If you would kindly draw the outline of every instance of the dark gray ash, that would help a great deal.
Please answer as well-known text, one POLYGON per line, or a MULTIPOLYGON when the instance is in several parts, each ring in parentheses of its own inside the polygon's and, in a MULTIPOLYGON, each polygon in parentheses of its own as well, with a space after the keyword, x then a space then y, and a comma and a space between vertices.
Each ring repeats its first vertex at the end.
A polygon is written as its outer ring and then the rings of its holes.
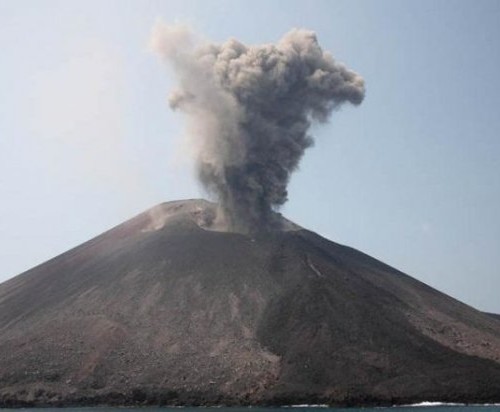
POLYGON ((172 65, 178 79, 178 89, 169 96, 170 107, 186 114, 189 124, 189 133, 192 137, 198 176, 201 183, 219 202, 224 220, 230 230, 244 232, 279 229, 279 220, 273 212, 287 201, 287 187, 292 172, 296 170, 305 150, 313 144, 313 138, 308 132, 313 121, 326 122, 333 111, 346 102, 357 105, 362 102, 365 92, 363 79, 320 48, 315 32, 299 29, 290 30, 277 44, 246 46, 234 38, 221 45, 197 41, 186 27, 158 25, 153 34, 153 48, 172 65))

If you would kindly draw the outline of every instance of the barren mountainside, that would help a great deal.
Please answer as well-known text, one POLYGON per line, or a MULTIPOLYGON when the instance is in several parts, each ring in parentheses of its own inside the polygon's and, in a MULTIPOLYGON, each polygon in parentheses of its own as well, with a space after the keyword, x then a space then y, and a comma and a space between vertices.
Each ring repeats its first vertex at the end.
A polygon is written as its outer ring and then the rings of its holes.
POLYGON ((165 404, 282 404, 307 403, 354 404, 394 404, 428 400, 474 402, 500 402, 500 319, 474 309, 358 251, 330 241, 288 222, 286 231, 262 233, 253 236, 210 230, 216 207, 203 199, 164 203, 63 254, 0 285, 0 406, 19 405, 165 404))

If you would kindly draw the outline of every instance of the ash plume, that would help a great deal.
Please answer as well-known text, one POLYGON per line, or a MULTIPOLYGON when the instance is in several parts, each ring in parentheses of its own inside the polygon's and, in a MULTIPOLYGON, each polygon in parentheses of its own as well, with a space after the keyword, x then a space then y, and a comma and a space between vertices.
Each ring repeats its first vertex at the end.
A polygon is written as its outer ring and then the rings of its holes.
POLYGON ((314 32, 301 29, 291 30, 275 44, 246 46, 233 38, 221 45, 199 40, 186 26, 158 24, 153 31, 151 44, 154 50, 172 66, 178 81, 178 89, 170 95, 169 102, 172 109, 181 111, 187 115, 189 133, 193 140, 198 178, 207 190, 218 198, 223 220, 230 230, 244 232, 279 229, 279 220, 273 212, 287 201, 287 186, 292 172, 296 170, 305 150, 313 144, 313 137, 307 133, 312 122, 326 122, 333 111, 347 101, 357 106, 364 99, 364 81, 359 75, 347 68, 321 49, 314 32))

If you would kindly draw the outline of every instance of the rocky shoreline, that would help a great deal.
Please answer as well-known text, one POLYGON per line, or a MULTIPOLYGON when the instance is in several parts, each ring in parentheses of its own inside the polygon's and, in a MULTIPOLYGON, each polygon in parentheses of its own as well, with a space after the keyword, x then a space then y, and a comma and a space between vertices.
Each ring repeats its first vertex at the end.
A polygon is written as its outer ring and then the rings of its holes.
POLYGON ((95 394, 74 394, 64 397, 55 393, 40 391, 32 396, 19 396, 4 394, 0 396, 0 408, 53 408, 76 407, 287 407, 298 406, 345 407, 378 407, 409 406, 423 404, 430 404, 470 406, 478 406, 500 404, 500 394, 468 397, 458 394, 451 395, 447 397, 420 396, 416 397, 378 397, 366 395, 347 395, 335 398, 310 394, 278 394, 271 397, 259 399, 228 397, 219 394, 169 391, 151 391, 135 390, 127 393, 114 392, 95 394))

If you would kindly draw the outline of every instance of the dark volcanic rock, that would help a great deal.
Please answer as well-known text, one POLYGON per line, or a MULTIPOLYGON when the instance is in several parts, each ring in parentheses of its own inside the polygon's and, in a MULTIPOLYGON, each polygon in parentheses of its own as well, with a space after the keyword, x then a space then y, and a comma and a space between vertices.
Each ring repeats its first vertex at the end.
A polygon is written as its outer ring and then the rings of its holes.
POLYGON ((249 236, 206 230, 213 217, 214 205, 205 201, 193 200, 162 204, 101 235, 80 246, 0 285, 0 406, 110 404, 288 404, 292 403, 387 404, 429 400, 475 402, 500 401, 500 320, 461 303, 360 252, 332 242, 289 223, 290 230, 249 236))

